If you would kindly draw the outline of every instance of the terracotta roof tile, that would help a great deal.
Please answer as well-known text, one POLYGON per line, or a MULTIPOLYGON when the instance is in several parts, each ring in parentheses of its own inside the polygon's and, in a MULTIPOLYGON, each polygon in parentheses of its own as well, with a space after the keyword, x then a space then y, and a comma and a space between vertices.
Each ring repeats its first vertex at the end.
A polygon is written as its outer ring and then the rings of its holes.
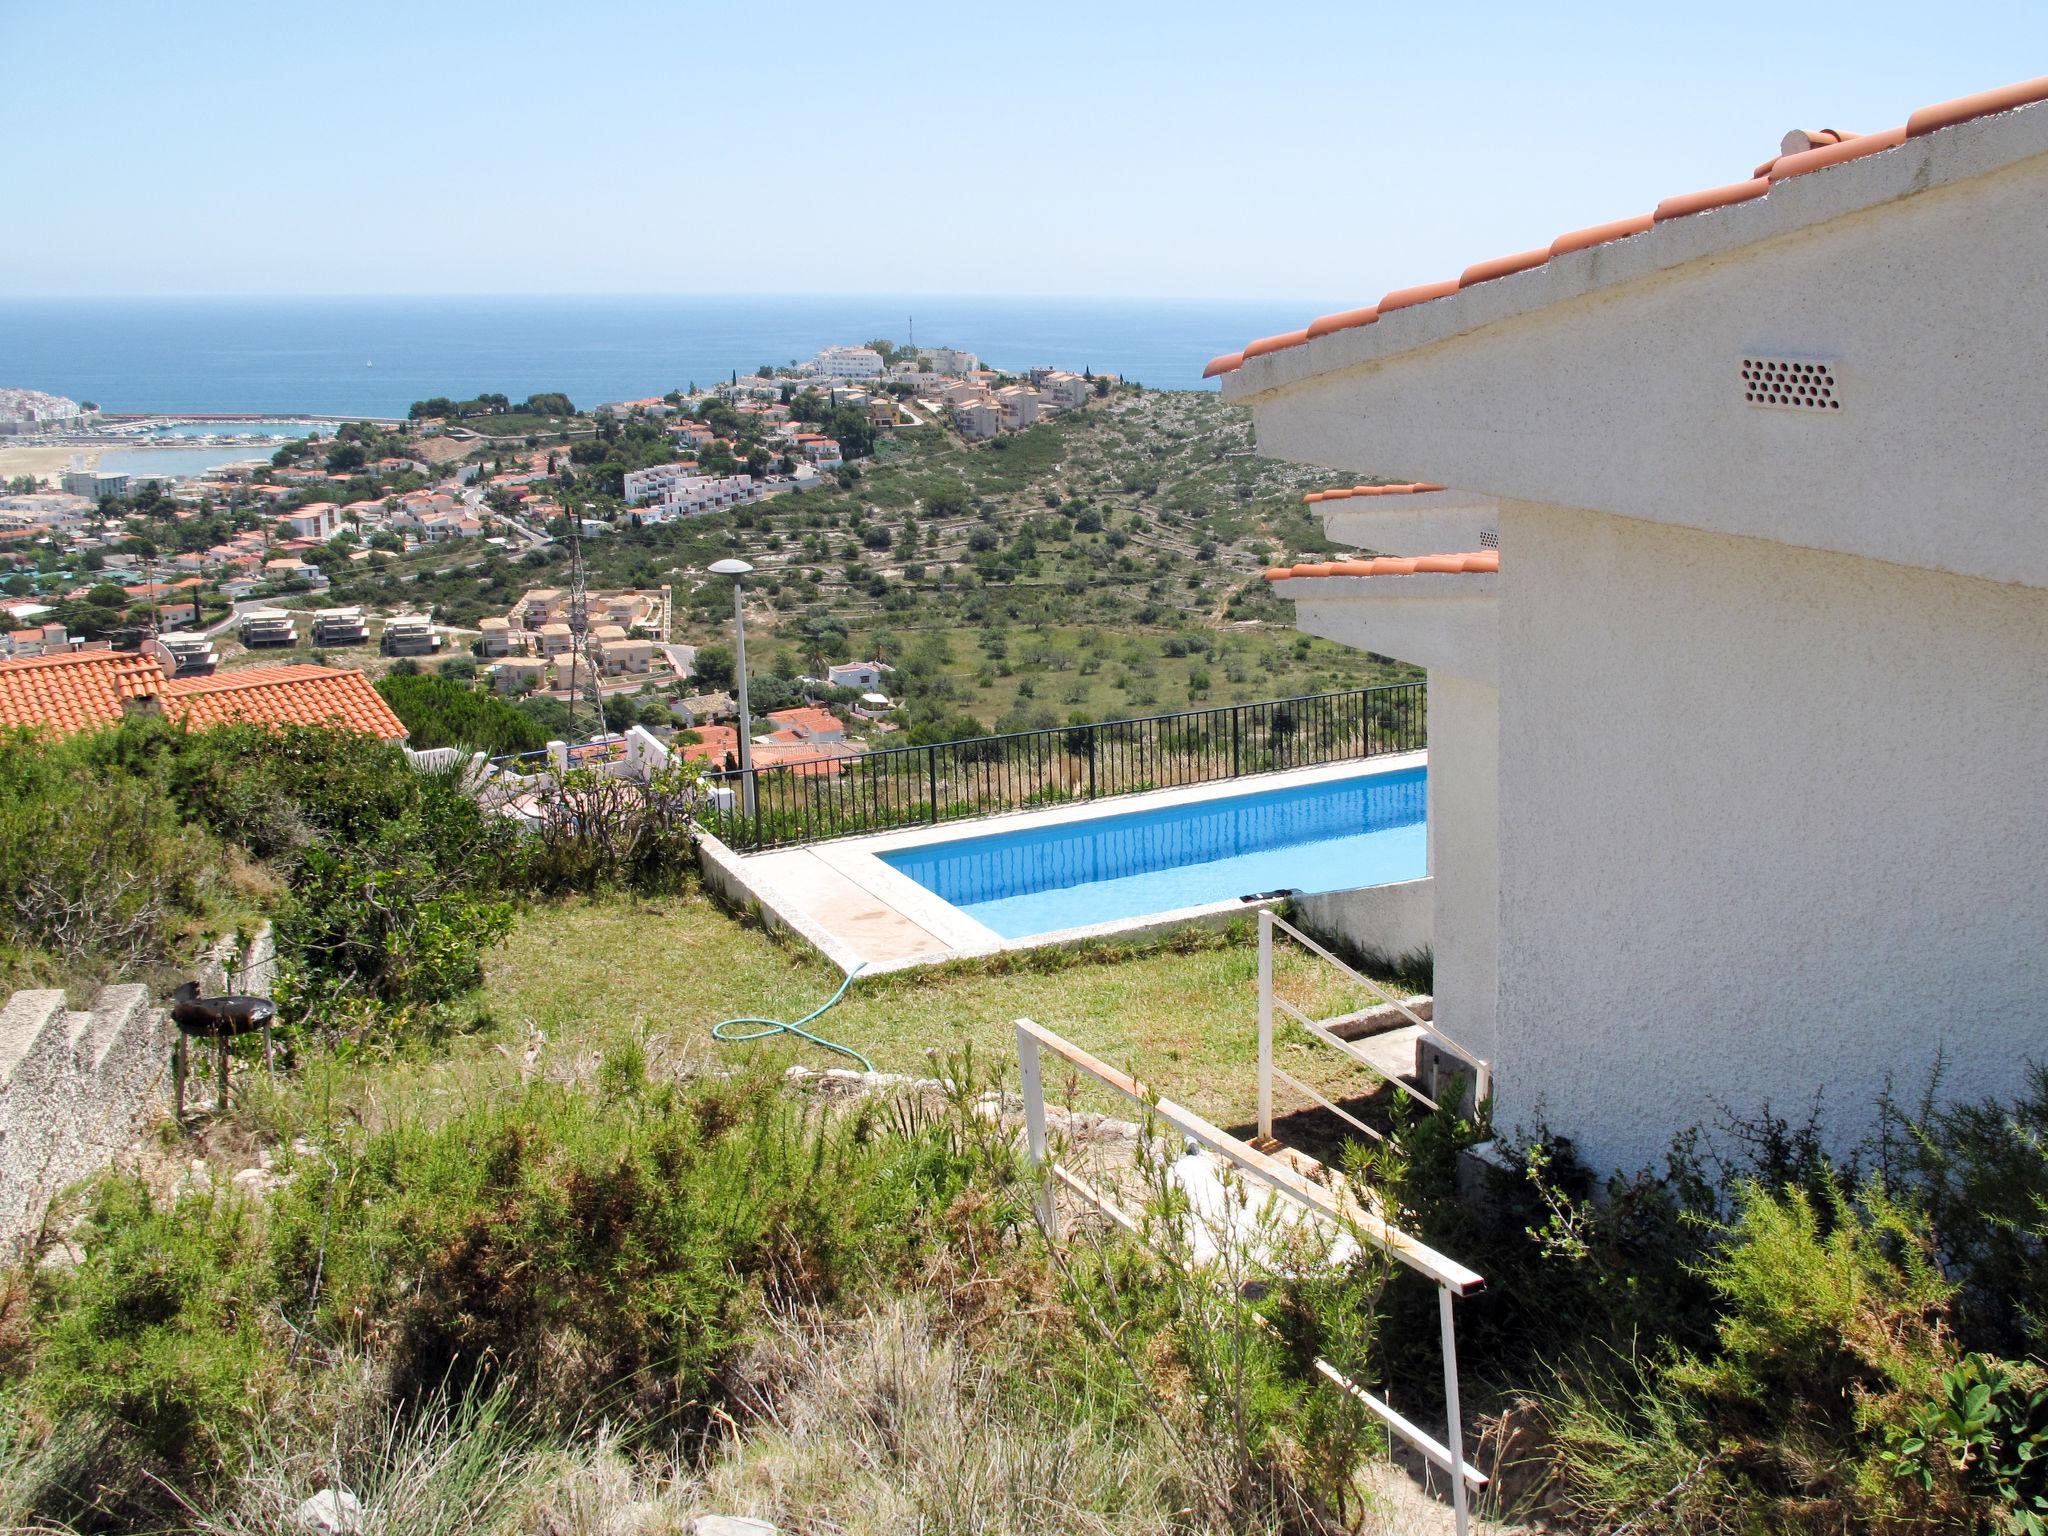
POLYGON ((1410 575, 1421 574, 1475 574, 1498 573, 1500 553, 1492 548, 1473 552, 1407 557, 1384 556, 1304 564, 1268 569, 1264 574, 1267 581, 1278 581, 1305 577, 1410 575))
POLYGON ((1244 350, 1244 357, 1248 359, 1303 344, 1309 339, 1307 330, 1303 329, 1260 339, 1248 344, 1244 350))
POLYGON ((1552 257, 1644 233, 1665 222, 1765 197, 1775 183, 1896 148, 1915 138, 1980 118, 2048 100, 2048 75, 1918 109, 1901 127, 1862 135, 1838 129, 1798 130, 1786 135, 1779 156, 1757 167, 1750 180, 1665 199, 1653 212, 1563 234, 1546 249, 1527 251, 1474 264, 1456 280, 1396 290, 1374 306, 1321 317, 1304 330, 1261 339, 1239 352, 1214 357, 1203 371, 1205 380, 1233 372, 1251 358, 1283 350, 1341 331, 1371 324, 1390 311, 1431 302, 1493 279, 1541 266, 1552 257))
POLYGON ((1654 225, 1654 214, 1645 214, 1601 224, 1570 232, 1555 238, 1549 249, 1553 257, 1628 238, 1649 231, 1654 225))
POLYGON ((1922 108, 1911 115, 1906 125, 1907 137, 1916 137, 1968 121, 2048 99, 2048 77, 2041 77, 1922 108))
POLYGON ((1455 280, 1407 287, 1390 292, 1381 299, 1377 307, 1380 315, 1430 301, 1457 291, 1458 285, 1455 280))
POLYGON ((1804 151, 1781 156, 1763 173, 1771 183, 1896 148, 1906 142, 1907 130, 1901 127, 1877 133, 1853 136, 1834 143, 1819 145, 1804 151))
POLYGON ((1381 485, 1361 485, 1333 488, 1326 491, 1309 493, 1303 498, 1306 504, 1357 497, 1412 494, 1446 490, 1446 486, 1434 483, 1404 483, 1381 485))
POLYGON ((1543 265, 1548 261, 1550 253, 1547 247, 1527 251, 1478 263, 1466 269, 1459 279, 1459 287, 1464 288, 1543 265))
POLYGON ((406 735, 406 729, 363 672, 296 664, 251 668, 165 683, 161 690, 165 713, 196 729, 231 723, 334 725, 393 741, 406 735))
POLYGON ((1771 183, 1767 177, 1760 176, 1749 180, 1666 199, 1658 204, 1653 216, 1656 223, 1761 197, 1767 194, 1771 183))
POLYGON ((1374 323, 1378 320, 1380 311, 1376 305, 1323 316, 1313 321, 1307 329, 1307 338, 1312 339, 1338 331, 1355 328, 1374 323))
POLYGON ((129 652, 95 651, 0 662, 0 728, 25 727, 65 735, 118 723, 129 703, 150 700, 165 686, 162 669, 154 658, 129 652))

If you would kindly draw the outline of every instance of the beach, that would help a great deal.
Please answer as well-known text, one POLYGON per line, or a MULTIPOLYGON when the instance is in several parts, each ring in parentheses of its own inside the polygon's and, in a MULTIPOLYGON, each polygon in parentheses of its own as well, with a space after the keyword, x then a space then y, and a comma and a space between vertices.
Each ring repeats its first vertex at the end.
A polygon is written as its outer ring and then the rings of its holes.
POLYGON ((86 468, 96 467, 101 449, 93 447, 59 446, 10 446, 0 438, 0 482, 25 475, 54 479, 73 466, 73 458, 82 456, 86 468))

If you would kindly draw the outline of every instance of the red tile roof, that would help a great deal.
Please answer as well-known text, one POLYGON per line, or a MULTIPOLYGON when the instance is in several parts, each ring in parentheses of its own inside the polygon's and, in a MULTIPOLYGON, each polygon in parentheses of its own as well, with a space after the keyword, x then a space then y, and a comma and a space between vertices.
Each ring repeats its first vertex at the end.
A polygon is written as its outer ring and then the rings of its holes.
POLYGON ((1308 493, 1304 498, 1305 504, 1316 504, 1327 501, 1361 497, 1401 495, 1443 491, 1447 486, 1434 483, 1404 483, 1385 485, 1372 485, 1364 484, 1308 493))
POLYGON ((157 695, 164 683, 161 666, 151 657, 126 652, 98 651, 0 662, 0 727, 27 727, 64 735, 118 723, 128 703, 145 701, 157 695))
POLYGON ((1542 265, 1553 257, 1642 234, 1665 221, 1767 196, 1774 183, 1899 147, 1912 138, 2048 99, 2047 76, 1919 109, 1903 126, 1877 133, 1855 134, 1833 129, 1798 131, 1786 136, 1786 152, 1758 167, 1751 179, 1663 200, 1653 212, 1568 233, 1546 247, 1475 264, 1454 280, 1394 290, 1375 305, 1316 318, 1306 328, 1254 341, 1238 352, 1217 356, 1204 368, 1204 379, 1236 371, 1246 360, 1295 347, 1338 331, 1375 323, 1386 313, 1452 296, 1462 289, 1542 265))
POLYGON ((843 724, 828 710, 807 705, 771 712, 765 717, 779 726, 794 730, 805 735, 835 733, 843 730, 843 724))
POLYGON ((1491 574, 1499 571, 1499 551, 1492 548, 1472 552, 1403 557, 1383 556, 1270 568, 1263 574, 1269 582, 1303 577, 1411 575, 1430 574, 1491 574))
POLYGON ((161 691, 165 713, 197 730, 228 723, 327 725, 363 732, 387 741, 402 738, 407 730, 362 671, 333 669, 307 664, 250 668, 163 683, 161 691))

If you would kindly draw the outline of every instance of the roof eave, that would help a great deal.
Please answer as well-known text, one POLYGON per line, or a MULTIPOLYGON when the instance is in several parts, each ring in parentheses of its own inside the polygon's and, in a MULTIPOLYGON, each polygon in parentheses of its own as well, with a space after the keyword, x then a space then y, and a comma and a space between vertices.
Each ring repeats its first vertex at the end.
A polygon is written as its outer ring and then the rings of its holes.
POLYGON ((1666 220, 1637 235, 1551 256, 1547 263, 1461 289, 1443 297, 1381 315, 1376 322, 1333 332, 1246 360, 1221 378, 1223 399, 1232 404, 1256 404, 1308 381, 1416 351, 1465 334, 1807 229, 1923 192, 1985 176, 2048 152, 2048 101, 1941 128, 1892 149, 1777 182, 1767 195, 1666 220))

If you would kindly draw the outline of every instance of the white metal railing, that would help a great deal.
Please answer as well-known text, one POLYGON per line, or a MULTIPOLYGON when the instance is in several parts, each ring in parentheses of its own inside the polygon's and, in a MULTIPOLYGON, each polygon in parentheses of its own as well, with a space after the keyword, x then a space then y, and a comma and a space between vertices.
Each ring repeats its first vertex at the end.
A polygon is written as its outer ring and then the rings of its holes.
POLYGON ((1332 1047, 1431 1110, 1438 1108, 1437 1103, 1373 1061, 1355 1042, 1342 1038, 1330 1026, 1341 1019, 1316 1019, 1277 994, 1274 983, 1274 942, 1277 929, 1397 1011, 1428 1038, 1473 1066, 1477 1101, 1490 1097, 1490 1064, 1466 1049, 1398 999, 1267 908, 1258 912, 1257 1124, 1260 1140, 1272 1140, 1273 1084, 1278 1079, 1371 1139, 1384 1140, 1383 1134, 1339 1106, 1319 1090, 1275 1064, 1273 1048, 1275 1010, 1292 1019, 1316 1039, 1332 1047))
POLYGON ((423 773, 434 773, 444 771, 467 761, 470 755, 457 747, 450 746, 431 749, 417 750, 405 745, 404 750, 408 763, 416 770, 423 773))
POLYGON ((1397 1228, 1344 1187, 1329 1189, 1285 1162, 1232 1135, 1192 1111, 1146 1089, 1139 1081, 1026 1017, 1015 1022, 1029 1156, 1042 1174, 1037 1201, 1037 1214, 1051 1242, 1060 1238, 1054 1183, 1063 1184, 1135 1235, 1138 1223, 1052 1156, 1048 1140, 1041 1055, 1047 1051, 1136 1103, 1193 1142, 1312 1216, 1351 1234, 1437 1285, 1448 1445, 1436 1439, 1330 1363, 1318 1357, 1314 1368, 1449 1477, 1457 1536, 1468 1536, 1470 1491, 1487 1485, 1486 1475, 1464 1460, 1453 1301, 1483 1288, 1483 1277, 1397 1228))

